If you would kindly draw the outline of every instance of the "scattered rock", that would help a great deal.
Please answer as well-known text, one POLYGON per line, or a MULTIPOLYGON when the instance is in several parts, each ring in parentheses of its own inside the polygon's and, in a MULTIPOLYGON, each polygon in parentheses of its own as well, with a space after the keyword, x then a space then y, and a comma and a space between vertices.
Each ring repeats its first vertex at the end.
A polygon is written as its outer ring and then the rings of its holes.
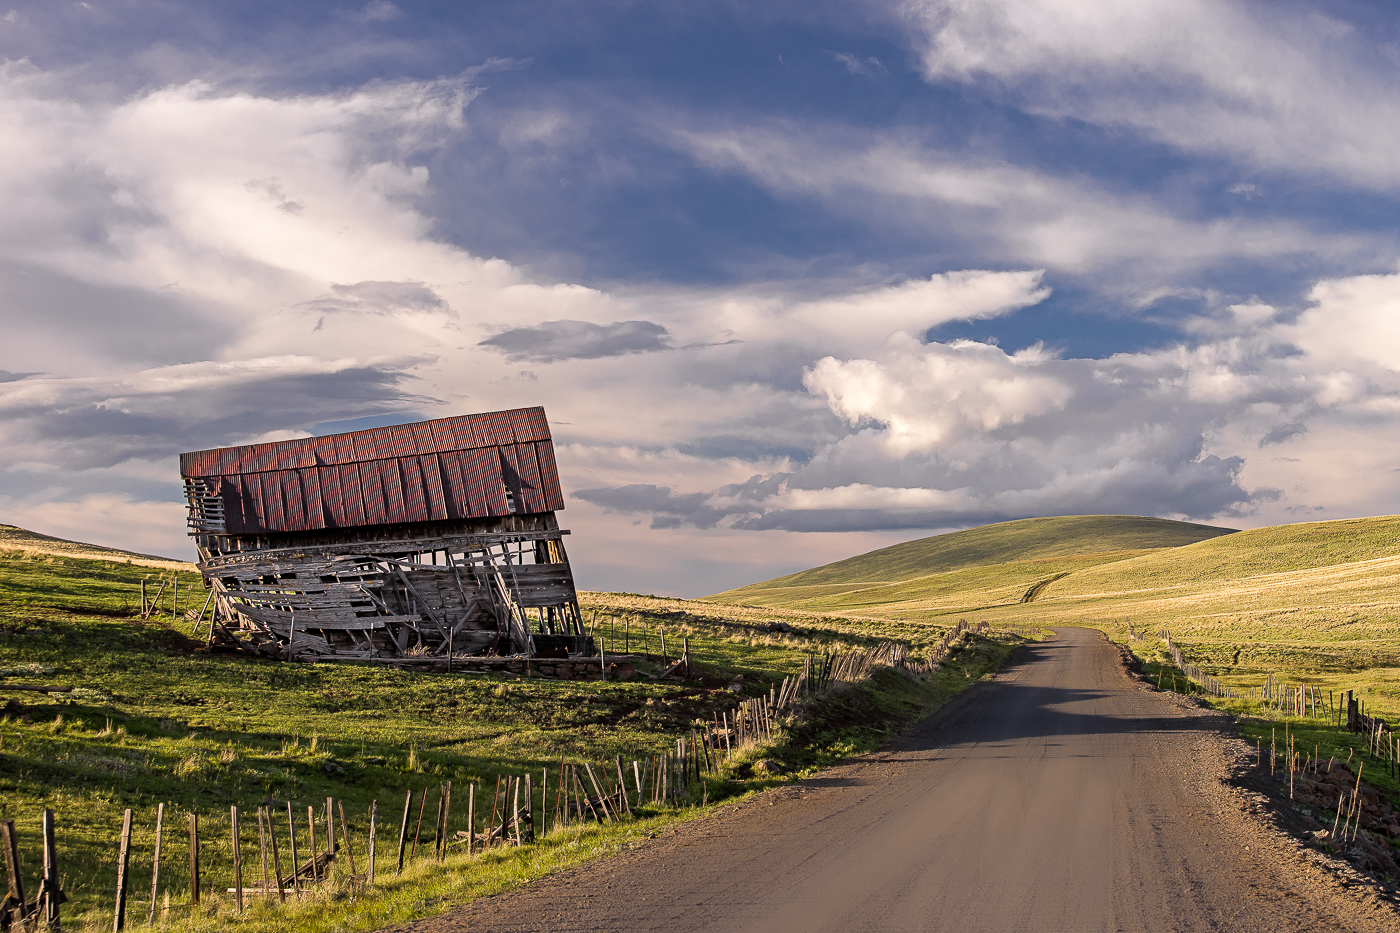
POLYGON ((345 774, 345 769, 339 764, 332 760, 327 760, 322 766, 322 770, 329 775, 345 774))
POLYGON ((744 692, 744 685, 737 681, 730 684, 726 689, 731 693, 738 695, 742 695, 744 692))
POLYGON ((757 773, 762 774, 774 775, 782 772, 782 766, 774 760, 765 758, 754 762, 752 766, 752 770, 757 773))

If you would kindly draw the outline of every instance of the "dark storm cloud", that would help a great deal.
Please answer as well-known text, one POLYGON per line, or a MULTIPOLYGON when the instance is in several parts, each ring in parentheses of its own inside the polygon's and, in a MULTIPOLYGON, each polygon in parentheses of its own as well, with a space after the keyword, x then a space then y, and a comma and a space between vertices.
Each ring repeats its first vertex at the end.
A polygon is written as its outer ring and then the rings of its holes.
POLYGON ((670 335, 665 327, 648 321, 634 320, 601 325, 575 320, 545 321, 538 326, 509 329, 483 341, 478 345, 501 352, 512 361, 549 362, 573 359, 592 359, 673 349, 670 335))
POLYGON ((350 284, 333 284, 329 294, 305 303, 303 307, 315 312, 331 314, 351 312, 362 313, 389 314, 399 312, 441 312, 452 313, 448 305, 432 288, 421 282, 362 281, 350 284))
POLYGON ((157 459, 186 451, 242 443, 273 431, 301 430, 326 419, 328 414, 345 418, 365 417, 436 402, 404 390, 413 377, 401 367, 360 366, 331 372, 309 373, 286 372, 233 382, 213 378, 202 384, 184 385, 179 392, 134 392, 129 384, 98 391, 78 383, 60 384, 57 397, 41 396, 28 406, 12 401, 6 409, 5 439, 10 461, 61 463, 67 470, 110 467, 132 459, 157 459))

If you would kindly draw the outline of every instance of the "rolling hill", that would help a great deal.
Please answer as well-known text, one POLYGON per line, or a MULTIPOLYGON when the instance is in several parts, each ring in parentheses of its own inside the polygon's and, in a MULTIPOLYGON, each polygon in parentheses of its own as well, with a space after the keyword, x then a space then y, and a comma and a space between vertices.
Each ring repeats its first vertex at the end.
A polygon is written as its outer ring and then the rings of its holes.
POLYGON ((869 610, 878 606, 892 609, 912 603, 925 607, 965 608, 968 596, 979 594, 973 605, 1020 601, 1032 587, 1083 569, 1230 535, 1233 529, 1136 516, 1066 516, 1006 522, 910 541, 801 572, 717 594, 707 598, 720 602, 829 611, 869 610))

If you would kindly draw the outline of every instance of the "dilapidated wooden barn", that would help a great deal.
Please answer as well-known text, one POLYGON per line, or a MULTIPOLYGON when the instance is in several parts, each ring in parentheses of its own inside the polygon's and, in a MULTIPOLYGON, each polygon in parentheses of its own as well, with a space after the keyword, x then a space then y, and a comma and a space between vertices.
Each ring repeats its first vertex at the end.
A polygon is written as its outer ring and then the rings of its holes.
POLYGON ((384 658, 514 654, 529 657, 562 657, 593 652, 582 625, 575 589, 556 514, 564 505, 549 427, 542 407, 455 417, 334 435, 182 454, 181 465, 189 507, 189 526, 219 617, 243 640, 274 656, 303 659, 384 658))

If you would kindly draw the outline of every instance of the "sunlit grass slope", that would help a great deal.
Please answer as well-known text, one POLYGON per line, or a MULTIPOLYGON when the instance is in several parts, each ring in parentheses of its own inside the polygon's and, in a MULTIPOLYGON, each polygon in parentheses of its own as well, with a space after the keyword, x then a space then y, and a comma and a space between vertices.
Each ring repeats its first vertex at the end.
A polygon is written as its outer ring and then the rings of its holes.
POLYGON ((955 613, 1020 602, 1034 586, 1083 569, 1148 553, 1156 549, 1175 548, 1230 534, 1230 529, 1152 518, 1128 516, 1067 516, 1006 522, 907 542, 816 568, 725 592, 709 598, 722 602, 834 612, 876 612, 884 614, 922 610, 955 613))

